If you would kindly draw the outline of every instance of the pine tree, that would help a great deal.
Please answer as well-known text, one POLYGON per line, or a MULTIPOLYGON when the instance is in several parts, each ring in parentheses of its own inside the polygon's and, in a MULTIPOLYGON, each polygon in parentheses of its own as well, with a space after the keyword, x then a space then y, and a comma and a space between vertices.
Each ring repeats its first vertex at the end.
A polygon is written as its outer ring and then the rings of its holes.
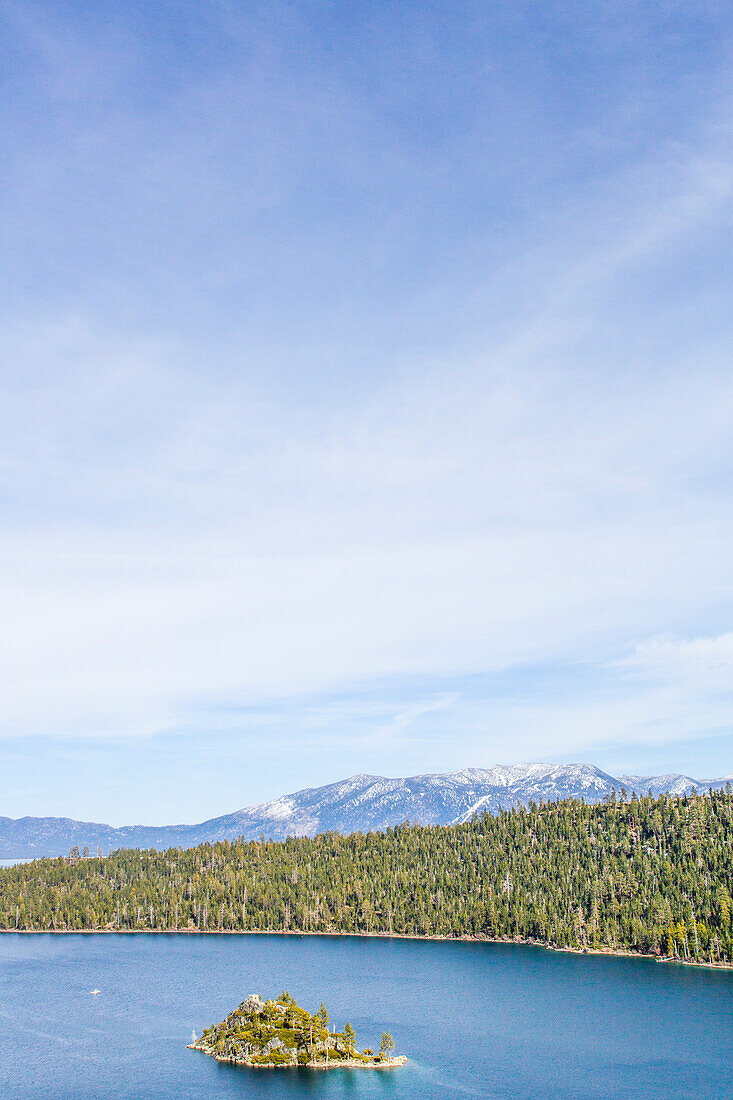
POLYGON ((380 1043, 379 1054, 382 1058, 388 1058, 395 1049, 395 1043, 392 1036, 389 1032, 385 1031, 382 1034, 380 1043))
POLYGON ((351 1024, 348 1021, 345 1025, 343 1033, 345 1047, 348 1055, 350 1055, 354 1052, 356 1040, 356 1034, 351 1024))

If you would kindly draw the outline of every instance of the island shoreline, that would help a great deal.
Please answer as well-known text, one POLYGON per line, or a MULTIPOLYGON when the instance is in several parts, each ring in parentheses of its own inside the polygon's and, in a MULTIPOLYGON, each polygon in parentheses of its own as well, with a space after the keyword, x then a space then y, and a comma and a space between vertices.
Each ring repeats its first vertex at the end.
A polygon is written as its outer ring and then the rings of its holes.
POLYGON ((657 955, 612 948, 578 948, 558 946, 529 939, 493 937, 479 934, 454 936, 438 935, 424 935, 390 932, 355 932, 251 929, 242 930, 232 929, 105 929, 0 929, 0 935, 204 935, 231 936, 287 936, 411 940, 425 942, 466 943, 485 943, 525 947, 537 947, 547 951, 569 954, 641 959, 662 963, 699 967, 711 970, 733 970, 733 962, 710 962, 657 955))
POLYGON ((187 1044, 187 1049, 196 1050, 219 1062, 249 1069, 269 1069, 290 1071, 297 1069, 331 1070, 347 1068, 352 1068, 382 1070, 396 1068, 407 1063, 407 1056, 401 1055, 387 1059, 381 1062, 367 1063, 354 1059, 347 1059, 330 1062, 312 1062, 294 1065, 281 1065, 273 1063, 253 1063, 230 1058, 222 1057, 204 1050, 194 1043, 187 1044))

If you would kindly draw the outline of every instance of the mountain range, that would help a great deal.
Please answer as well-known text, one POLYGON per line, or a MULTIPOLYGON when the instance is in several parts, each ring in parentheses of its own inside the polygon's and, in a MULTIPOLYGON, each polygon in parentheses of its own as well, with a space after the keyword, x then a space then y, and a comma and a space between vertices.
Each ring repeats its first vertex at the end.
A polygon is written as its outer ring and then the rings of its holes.
POLYGON ((447 824, 467 821, 474 813, 486 810, 493 813, 519 804, 582 797, 588 802, 598 802, 614 791, 682 794, 725 786, 728 777, 704 782, 678 773, 658 776, 622 775, 615 777, 591 765, 530 763, 511 766, 495 765, 487 769, 466 769, 450 773, 394 778, 363 774, 317 788, 307 788, 280 798, 193 825, 144 826, 136 825, 115 828, 109 825, 55 817, 0 818, 0 859, 66 855, 75 844, 94 853, 121 848, 150 848, 189 847, 205 842, 241 837, 279 839, 295 835, 311 835, 330 830, 343 833, 384 829, 408 821, 425 824, 447 824))

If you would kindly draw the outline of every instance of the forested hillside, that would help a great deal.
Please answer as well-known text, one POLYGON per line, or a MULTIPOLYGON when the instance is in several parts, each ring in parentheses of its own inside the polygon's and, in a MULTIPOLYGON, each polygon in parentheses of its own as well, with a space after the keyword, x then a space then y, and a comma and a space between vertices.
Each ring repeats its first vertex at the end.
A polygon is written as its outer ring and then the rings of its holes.
POLYGON ((313 836, 330 830, 341 833, 381 831, 408 820, 425 825, 462 824, 480 810, 495 813, 520 805, 577 798, 596 803, 623 788, 638 795, 685 794, 725 787, 725 778, 702 782, 678 773, 655 776, 628 775, 617 778, 589 764, 554 765, 536 762, 516 765, 494 765, 487 769, 467 768, 452 773, 420 775, 400 778, 361 774, 319 787, 303 789, 267 802, 194 824, 151 826, 133 825, 116 828, 109 825, 63 818, 0 818, 0 856, 37 858, 66 855, 73 845, 107 854, 120 848, 167 849, 242 838, 283 840, 292 836, 313 836))
POLYGON ((166 852, 124 850, 105 858, 48 859, 0 871, 0 928, 63 930, 224 930, 391 933, 418 935, 510 937, 569 947, 627 949, 702 961, 733 960, 731 915, 733 878, 733 793, 728 789, 699 796, 615 799, 591 806, 578 799, 484 815, 457 826, 402 826, 379 833, 343 835, 331 833, 279 842, 250 841, 222 842, 166 852))

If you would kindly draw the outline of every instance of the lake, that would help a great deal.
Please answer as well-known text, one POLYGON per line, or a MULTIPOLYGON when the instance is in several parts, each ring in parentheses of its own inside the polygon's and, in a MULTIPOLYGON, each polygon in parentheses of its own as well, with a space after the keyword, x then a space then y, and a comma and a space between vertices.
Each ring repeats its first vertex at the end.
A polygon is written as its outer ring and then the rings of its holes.
POLYGON ((183 1100, 327 1098, 406 1100, 470 1097, 534 1100, 733 1098, 733 972, 659 964, 643 959, 579 956, 520 946, 359 938, 210 935, 81 935, 0 935, 0 1078, 3 1100, 183 1100), (389 1029, 410 1064, 396 1070, 253 1070, 221 1064, 186 1047, 192 1033, 224 1018, 250 991, 275 996, 284 988, 312 1012, 324 1000, 339 1030, 348 1017, 362 1046, 377 1047, 382 1029, 389 1029))

